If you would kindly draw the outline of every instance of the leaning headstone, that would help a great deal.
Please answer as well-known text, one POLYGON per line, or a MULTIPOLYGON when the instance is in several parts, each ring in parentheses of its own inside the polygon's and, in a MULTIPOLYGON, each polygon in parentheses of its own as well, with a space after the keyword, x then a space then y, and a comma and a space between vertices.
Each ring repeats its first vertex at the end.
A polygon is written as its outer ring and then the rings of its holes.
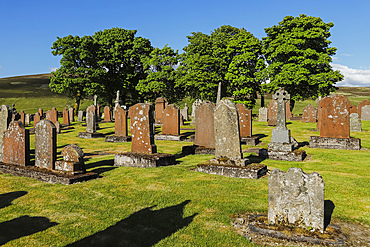
POLYGON ((105 106, 104 109, 104 122, 111 122, 112 120, 112 112, 110 107, 109 106, 105 106))
POLYGON ((362 126, 361 119, 360 119, 358 114, 356 113, 351 113, 350 116, 350 132, 361 132, 362 130, 362 126))
POLYGON ((38 122, 35 128, 35 166, 38 167, 53 170, 55 166, 56 157, 57 141, 57 134, 55 125, 51 121, 47 120, 42 120, 38 122))
POLYGON ((276 126, 277 116, 277 102, 274 100, 272 100, 268 105, 268 126, 276 126))
POLYGON ((63 160, 61 161, 56 161, 55 164, 55 170, 61 170, 59 171, 69 172, 73 174, 83 173, 87 171, 86 170, 83 157, 84 157, 84 153, 80 147, 74 144, 70 144, 70 145, 65 146, 62 151, 63 160))
POLYGON ((67 109, 64 109, 63 112, 63 125, 70 125, 69 112, 67 109))
POLYGON ((366 120, 362 118, 362 108, 367 105, 370 105, 370 100, 364 99, 366 100, 364 100, 358 104, 358 113, 361 120, 366 120))
POLYGON ((196 99, 194 103, 193 101, 192 108, 192 115, 191 113, 192 120, 191 125, 196 125, 196 112, 198 108, 202 103, 203 101, 199 99, 196 99))
POLYGON ((24 125, 19 121, 12 121, 7 129, 4 134, 3 139, 3 162, 9 164, 20 165, 25 166, 29 164, 30 154, 29 130, 24 128, 24 125))
POLYGON ((268 121, 268 108, 264 107, 260 107, 262 108, 259 108, 259 120, 257 121, 268 121))
POLYGON ((86 132, 79 132, 79 137, 82 138, 88 139, 93 138, 103 138, 104 136, 104 134, 96 132, 96 117, 93 111, 91 110, 90 110, 86 112, 86 132))
POLYGON ((127 111, 124 109, 119 105, 115 108, 115 135, 111 136, 106 136, 105 139, 106 142, 127 142, 131 141, 131 136, 128 136, 127 117, 127 111))
POLYGON ((243 104, 238 103, 236 106, 238 113, 239 119, 240 137, 241 143, 248 145, 255 145, 259 142, 259 138, 256 136, 252 136, 252 110, 247 109, 247 107, 243 104))
POLYGON ((370 105, 366 105, 362 107, 361 110, 362 115, 361 119, 365 121, 370 121, 370 105))
POLYGON ((289 168, 288 172, 283 172, 278 169, 274 169, 269 177, 269 199, 268 220, 269 224, 279 225, 287 224, 298 225, 306 229, 311 229, 315 231, 324 232, 324 204, 325 184, 322 178, 318 173, 306 174, 299 168, 289 168))
POLYGON ((318 110, 312 105, 310 104, 303 108, 302 121, 303 122, 307 122, 316 123, 317 121, 318 110))
POLYGON ((34 128, 35 128, 38 122, 41 121, 41 117, 40 117, 39 113, 36 113, 34 116, 34 128))
POLYGON ((167 140, 178 141, 182 141, 186 139, 186 136, 182 135, 180 135, 180 109, 176 106, 173 104, 172 104, 165 106, 167 107, 163 110, 162 121, 162 134, 156 134, 155 137, 156 140, 167 140))
POLYGON ((349 115, 351 104, 349 100, 345 96, 341 95, 330 95, 321 100, 320 103, 319 118, 320 122, 320 136, 311 136, 309 142, 310 149, 311 148, 344 149, 350 149, 359 150, 361 147, 361 140, 356 138, 350 138, 350 124, 349 115))
POLYGON ((75 122, 74 112, 74 108, 70 107, 68 109, 69 114, 69 118, 70 122, 75 122))
POLYGON ((131 121, 130 128, 132 139, 131 152, 116 154, 114 160, 114 166, 132 166, 145 168, 148 167, 154 167, 173 164, 175 163, 175 156, 171 154, 165 154, 157 153, 157 147, 154 142, 154 128, 153 107, 149 104, 137 103, 129 108, 131 121))
POLYGON ((162 123, 163 111, 165 109, 167 100, 165 98, 161 97, 160 97, 156 99, 155 104, 155 122, 158 123, 162 123))
POLYGON ((82 122, 83 121, 83 117, 84 113, 83 111, 78 111, 78 117, 77 121, 82 122))
POLYGON ((0 112, 0 162, 4 161, 3 160, 3 138, 4 132, 8 129, 9 123, 10 125, 12 115, 10 110, 8 106, 4 105, 1 105, 0 112))

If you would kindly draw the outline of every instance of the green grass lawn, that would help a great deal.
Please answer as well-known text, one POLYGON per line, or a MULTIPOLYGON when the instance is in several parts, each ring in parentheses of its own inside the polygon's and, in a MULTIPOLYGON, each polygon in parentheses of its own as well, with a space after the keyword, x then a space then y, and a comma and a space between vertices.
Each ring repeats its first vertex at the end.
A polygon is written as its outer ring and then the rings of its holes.
MULTIPOLYGON (((176 154, 178 164, 166 167, 149 168, 113 167, 114 152, 130 151, 130 143, 107 143, 102 139, 79 139, 78 132, 86 130, 78 123, 73 123, 74 129, 62 131, 58 136, 58 153, 67 144, 77 143, 85 152, 87 170, 101 174, 99 179, 71 185, 48 184, 33 179, 0 174, 0 197, 4 198, 0 211, 0 233, 10 231, 3 240, 4 246, 64 246, 70 244, 74 246, 86 246, 88 241, 95 241, 96 246, 174 246, 255 246, 243 237, 235 233, 231 223, 231 216, 240 213, 268 213, 268 176, 256 180, 231 178, 194 172, 196 165, 210 159, 212 155, 180 155, 182 146, 192 144, 184 142, 156 141, 158 151, 176 154), (17 230, 9 231, 15 225, 17 230)), ((325 183, 325 199, 333 201, 335 205, 333 218, 346 221, 370 224, 370 176, 369 172, 370 166, 370 122, 363 121, 363 132, 350 135, 362 139, 363 149, 359 151, 311 149, 307 147, 303 148, 309 156, 304 162, 292 162, 268 160, 261 161, 271 170, 275 168, 286 171, 290 167, 298 167, 309 173, 316 171, 322 175, 325 183)), ((320 134, 314 130, 316 124, 293 121, 287 125, 298 142, 308 141, 309 136, 320 134)), ((267 127, 265 122, 255 122, 253 124, 253 134, 265 134, 260 147, 266 147, 271 137, 272 127, 267 127)), ((114 123, 101 123, 99 133, 114 133, 114 123)), ((34 149, 34 135, 31 135, 31 149, 34 149)), ((245 157, 256 154, 244 153, 245 157)), ((243 149, 250 147, 243 145, 243 149)))

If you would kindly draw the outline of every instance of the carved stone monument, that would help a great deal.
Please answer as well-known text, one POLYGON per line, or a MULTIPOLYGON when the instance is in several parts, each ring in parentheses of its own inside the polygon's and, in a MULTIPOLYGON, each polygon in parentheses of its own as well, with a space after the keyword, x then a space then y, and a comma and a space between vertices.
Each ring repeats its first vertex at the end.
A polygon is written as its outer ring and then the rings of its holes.
POLYGON ((8 129, 5 132, 3 138, 3 161, 4 163, 20 165, 24 166, 29 165, 30 153, 29 130, 24 128, 24 125, 19 121, 12 121, 9 125, 8 129))
POLYGON ((35 130, 35 166, 51 170, 53 170, 55 166, 56 157, 57 141, 57 135, 55 126, 51 121, 47 120, 42 120, 37 123, 35 130))
POLYGON ((119 105, 118 104, 116 108, 115 106, 115 135, 111 136, 106 136, 105 141, 108 142, 127 142, 131 141, 131 136, 128 136, 127 117, 127 111, 124 109, 119 105))
POLYGON ((259 142, 259 138, 256 136, 252 136, 252 110, 247 109, 247 107, 243 104, 237 104, 236 107, 238 112, 239 120, 240 136, 240 140, 242 144, 251 145, 255 145, 259 142))
POLYGON ((182 141, 186 139, 186 135, 180 135, 180 109, 176 106, 174 104, 170 104, 166 106, 167 107, 163 110, 162 121, 162 134, 156 134, 155 137, 156 140, 165 140, 178 141, 182 141))
POLYGON ((358 114, 356 113, 351 113, 350 116, 350 132, 361 132, 362 130, 362 126, 361 119, 360 119, 358 114))
POLYGON ((167 100, 165 98, 161 97, 160 97, 156 99, 155 104, 155 123, 161 124, 162 123, 163 111, 165 109, 167 100))
POLYGON ((260 107, 262 108, 259 108, 259 117, 258 121, 268 121, 268 108, 264 107, 260 107))
POLYGON ((82 138, 88 139, 93 138, 103 138, 104 136, 104 134, 96 132, 96 117, 93 111, 89 110, 86 114, 86 132, 79 132, 79 137, 82 138))
POLYGON ((317 122, 318 110, 312 105, 310 104, 303 108, 302 121, 303 122, 308 122, 315 123, 317 122))

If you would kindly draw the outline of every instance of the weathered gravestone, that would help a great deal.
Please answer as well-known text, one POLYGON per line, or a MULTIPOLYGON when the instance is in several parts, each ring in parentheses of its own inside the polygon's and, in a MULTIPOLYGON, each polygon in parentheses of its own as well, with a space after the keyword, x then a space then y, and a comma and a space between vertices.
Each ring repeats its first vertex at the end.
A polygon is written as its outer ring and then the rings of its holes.
POLYGON ((8 106, 4 105, 2 105, 0 109, 0 162, 4 161, 3 160, 3 141, 4 133, 8 128, 9 125, 11 121, 12 115, 10 110, 8 106))
POLYGON ((86 132, 79 132, 79 137, 82 138, 88 139, 93 138, 103 138, 104 136, 104 134, 96 132, 96 117, 93 111, 91 110, 90 110, 86 112, 86 132))
POLYGON ((259 120, 257 121, 268 121, 268 108, 264 107, 260 107, 262 108, 259 108, 259 120))
POLYGON ((227 99, 225 100, 220 100, 215 109, 214 116, 215 155, 215 158, 210 160, 209 163, 201 164, 197 165, 197 171, 226 176, 246 178, 258 178, 267 172, 267 167, 263 165, 249 169, 246 167, 250 160, 244 159, 241 150, 239 124, 239 118, 237 109, 234 103, 227 99))
POLYGON ((119 105, 118 104, 115 108, 115 135, 111 136, 106 136, 105 141, 108 142, 127 142, 131 141, 131 136, 128 136, 127 117, 127 111, 124 109, 119 105))
POLYGON ((186 136, 182 135, 180 135, 180 111, 178 107, 173 104, 171 104, 166 106, 167 107, 163 110, 162 119, 162 134, 156 134, 155 137, 156 140, 166 140, 181 141, 186 139, 186 136))
POLYGON ((19 114, 20 115, 20 119, 17 121, 21 121, 22 124, 25 125, 25 114, 23 110, 21 110, 19 114))
MULTIPOLYGON (((358 113, 361 120, 366 120, 362 118, 362 108, 367 105, 370 105, 370 100, 364 99, 366 100, 364 100, 358 104, 358 113)), ((368 121, 367 119, 366 121, 368 121)))
POLYGON ((70 107, 68 109, 69 114, 69 118, 70 122, 75 122, 74 112, 74 108, 70 107))
POLYGON ((283 172, 278 169, 273 170, 269 177, 269 197, 268 220, 269 224, 291 224, 303 227, 307 229, 311 228, 315 231, 324 232, 324 202, 325 184, 322 178, 318 173, 306 174, 299 168, 290 168, 287 172, 283 172))
POLYGON ((366 105, 361 108, 362 115, 361 119, 365 121, 370 121, 370 105, 366 105))
POLYGON ((83 121, 83 117, 84 113, 83 111, 78 111, 78 117, 77 121, 82 122, 83 121))
POLYGON ((349 115, 351 104, 349 100, 345 96, 341 95, 331 95, 326 97, 320 101, 319 111, 320 129, 320 137, 316 136, 311 136, 309 143, 310 148, 344 149, 350 149, 359 150, 361 147, 361 140, 356 138, 350 138, 350 126, 349 115))
POLYGON ((268 105, 268 126, 276 126, 277 116, 277 102, 274 100, 272 100, 268 105))
POLYGON ((196 99, 194 103, 193 101, 192 107, 192 111, 191 115, 192 119, 191 125, 196 125, 196 112, 198 108, 202 103, 203 101, 199 99, 196 99))
POLYGON ((252 136, 252 110, 247 109, 247 107, 243 104, 238 103, 236 106, 238 113, 239 118, 240 138, 242 143, 248 145, 256 145, 259 141, 258 137, 254 136, 252 136))
POLYGON ((164 108, 165 110, 167 100, 164 98, 162 97, 160 97, 156 99, 155 104, 155 122, 160 124, 161 122, 162 124, 163 112, 164 108))
POLYGON ((9 164, 20 165, 25 166, 29 164, 30 154, 29 130, 24 128, 24 125, 19 121, 12 121, 9 125, 8 129, 4 132, 3 141, 3 162, 9 164))
POLYGON ((31 114, 26 114, 25 117, 25 126, 29 125, 31 120, 31 114))
POLYGON ((266 158, 278 160, 297 161, 301 161, 306 157, 305 151, 299 150, 294 150, 295 144, 292 140, 289 129, 287 129, 286 124, 286 103, 290 98, 290 94, 281 87, 273 96, 274 101, 276 101, 277 105, 277 111, 276 128, 272 130, 271 141, 268 145, 268 151, 261 149, 260 155, 266 158))
POLYGON ((355 113, 359 114, 358 113, 358 107, 355 105, 351 105, 350 110, 350 114, 355 113))
POLYGON ((55 124, 57 134, 60 134, 61 132, 61 125, 59 121, 55 122, 54 126, 55 124))
POLYGON ((51 121, 47 120, 42 120, 38 122, 35 128, 35 166, 38 167, 53 170, 55 166, 56 157, 57 141, 57 134, 55 125, 51 121))
POLYGON ((64 109, 63 112, 63 125, 70 125, 69 112, 67 109, 64 109))
POLYGON ((182 117, 183 120, 185 121, 189 121, 188 110, 187 103, 185 103, 185 107, 182 109, 180 109, 180 113, 182 117))
POLYGON ((350 132, 360 132, 362 131, 362 127, 361 120, 359 117, 360 116, 356 113, 351 113, 350 116, 350 132))
POLYGON ((58 123, 58 112, 56 108, 52 108, 51 110, 50 121, 54 123, 54 125, 57 121, 58 123))
POLYGON ((43 115, 44 113, 42 108, 39 108, 38 112, 40 116, 40 121, 43 117, 43 115))
POLYGON ((316 123, 317 121, 318 110, 312 105, 310 104, 303 108, 302 121, 303 122, 307 122, 316 123))
POLYGON ((157 153, 157 147, 154 142, 154 128, 153 107, 149 104, 137 103, 139 104, 134 105, 129 108, 130 116, 131 120, 130 127, 132 138, 131 152, 116 154, 114 160, 114 166, 132 166, 145 168, 148 167, 154 167, 168 165, 175 163, 175 155, 169 154, 157 153))
POLYGON ((39 113, 36 113, 34 116, 34 128, 35 128, 38 122, 41 121, 41 118, 39 113))
POLYGON ((104 122, 111 122, 112 120, 112 112, 110 107, 109 106, 105 106, 104 109, 104 122))
POLYGON ((70 144, 70 145, 65 146, 62 151, 63 160, 61 161, 56 161, 55 164, 55 170, 58 170, 72 173, 73 174, 82 173, 86 172, 86 169, 84 163, 84 154, 81 148, 78 146, 74 144, 70 144))

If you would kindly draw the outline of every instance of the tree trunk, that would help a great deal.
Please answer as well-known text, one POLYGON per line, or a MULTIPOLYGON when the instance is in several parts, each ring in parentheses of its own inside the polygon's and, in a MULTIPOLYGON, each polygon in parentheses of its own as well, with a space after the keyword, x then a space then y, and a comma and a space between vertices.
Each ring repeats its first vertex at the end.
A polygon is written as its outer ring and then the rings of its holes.
POLYGON ((74 112, 74 116, 78 116, 78 113, 80 105, 80 99, 81 101, 80 96, 80 95, 79 93, 76 99, 75 98, 74 112))

